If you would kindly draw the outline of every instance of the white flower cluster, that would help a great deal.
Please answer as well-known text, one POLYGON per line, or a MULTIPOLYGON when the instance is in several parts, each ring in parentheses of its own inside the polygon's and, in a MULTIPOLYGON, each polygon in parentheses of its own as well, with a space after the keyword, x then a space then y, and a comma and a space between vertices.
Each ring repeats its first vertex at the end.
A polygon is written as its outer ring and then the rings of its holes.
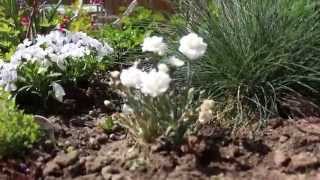
MULTIPOLYGON (((148 95, 154 97, 156 97, 166 92, 169 87, 171 80, 170 76, 165 71, 153 69, 149 72, 141 71, 143 70, 138 69, 136 65, 122 71, 120 77, 121 83, 125 86, 130 88, 131 87, 141 90, 141 91, 144 95, 148 95)), ((163 64, 162 64, 161 66, 167 66, 163 64)))
POLYGON ((1 63, 0 64, 0 86, 4 87, 4 90, 9 92, 17 90, 15 83, 18 77, 16 69, 17 67, 16 65, 9 63, 3 62, 1 63))
MULTIPOLYGON (((137 68, 137 63, 131 67, 122 71, 120 76, 120 80, 123 85, 129 88, 133 88, 141 90, 144 95, 148 95, 152 97, 156 97, 162 94, 168 90, 171 80, 169 74, 169 69, 167 65, 163 64, 158 65, 157 69, 153 69, 149 72, 145 72, 137 68)), ((187 57, 191 60, 197 59, 203 56, 207 49, 207 45, 200 36, 194 33, 191 33, 181 38, 180 43, 179 51, 183 53, 187 57)), ((145 38, 142 47, 142 52, 152 52, 162 56, 166 54, 168 50, 167 44, 163 42, 163 37, 153 36, 145 38)), ((175 67, 180 67, 186 63, 174 56, 172 56, 167 59, 168 64, 175 67)))
MULTIPOLYGON (((201 37, 194 33, 189 33, 189 34, 185 36, 180 39, 180 44, 179 51, 183 54, 190 60, 195 60, 201 58, 205 53, 207 49, 207 45, 201 37)), ((152 52, 162 56, 166 54, 168 50, 168 48, 167 44, 163 41, 163 37, 155 36, 151 36, 153 37, 146 37, 142 45, 142 51, 145 52, 152 52)), ((169 64, 176 67, 180 67, 184 65, 184 61, 181 60, 174 56, 172 56, 168 58, 168 64, 169 64)))
MULTIPOLYGON (((22 42, 17 48, 17 50, 11 58, 10 63, 0 62, 0 86, 3 86, 5 90, 10 91, 16 91, 17 89, 15 83, 18 78, 17 68, 21 67, 26 62, 38 63, 41 66, 45 68, 49 67, 55 63, 61 70, 65 70, 66 60, 76 60, 87 55, 94 55, 98 60, 108 55, 114 51, 108 44, 102 43, 95 39, 88 36, 84 33, 80 32, 58 31, 53 31, 46 35, 38 35, 33 42, 27 39, 22 42)), ((51 85, 53 89, 55 97, 59 100, 61 100, 65 94, 64 90, 60 85, 56 83, 52 83, 51 85)))
POLYGON ((52 63, 56 63, 61 69, 64 69, 64 65, 67 58, 71 58, 75 59, 89 55, 96 52, 97 57, 100 58, 110 54, 113 50, 108 44, 104 44, 95 39, 88 36, 84 33, 80 32, 58 31, 53 31, 47 35, 38 35, 34 43, 26 39, 23 43, 19 45, 17 50, 11 59, 11 63, 19 64, 25 61, 37 62, 41 65, 45 67, 49 67, 52 63))

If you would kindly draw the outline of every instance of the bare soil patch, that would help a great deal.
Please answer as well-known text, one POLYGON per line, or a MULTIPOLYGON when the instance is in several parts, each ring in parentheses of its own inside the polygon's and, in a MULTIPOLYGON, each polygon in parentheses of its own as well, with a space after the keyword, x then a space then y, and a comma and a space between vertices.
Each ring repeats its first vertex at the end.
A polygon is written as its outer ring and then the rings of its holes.
POLYGON ((25 156, 17 160, 8 159, 0 161, 0 179, 17 180, 50 179, 118 179, 153 179, 157 180, 174 179, 188 180, 201 179, 268 179, 272 180, 295 179, 320 179, 320 119, 311 117, 297 120, 287 120, 277 119, 271 120, 267 128, 257 134, 245 130, 233 137, 229 129, 215 129, 211 127, 203 127, 197 135, 188 137, 185 143, 178 147, 173 147, 161 141, 151 146, 149 150, 138 148, 123 131, 119 128, 108 134, 95 126, 96 122, 104 117, 104 113, 96 114, 91 111, 91 114, 74 116, 67 121, 57 117, 48 118, 55 124, 57 138, 55 143, 50 140, 45 141, 25 156), (79 119, 85 123, 80 125, 64 122, 72 122, 72 119, 79 119))

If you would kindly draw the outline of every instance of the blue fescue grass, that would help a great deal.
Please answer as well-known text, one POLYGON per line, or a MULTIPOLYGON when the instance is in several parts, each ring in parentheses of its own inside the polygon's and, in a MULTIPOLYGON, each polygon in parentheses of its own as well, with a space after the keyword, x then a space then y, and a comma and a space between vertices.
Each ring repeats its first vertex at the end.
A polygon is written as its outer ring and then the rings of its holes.
POLYGON ((181 1, 179 6, 181 14, 188 24, 188 31, 194 31, 204 38, 208 45, 207 55, 192 66, 194 85, 205 90, 225 107, 231 107, 227 104, 233 104, 230 112, 230 123, 235 126, 243 123, 250 119, 258 117, 262 122, 272 116, 279 115, 279 106, 284 96, 295 94, 301 94, 307 98, 315 99, 319 96, 320 84, 320 12, 315 0, 234 0, 230 1, 214 0, 181 1))

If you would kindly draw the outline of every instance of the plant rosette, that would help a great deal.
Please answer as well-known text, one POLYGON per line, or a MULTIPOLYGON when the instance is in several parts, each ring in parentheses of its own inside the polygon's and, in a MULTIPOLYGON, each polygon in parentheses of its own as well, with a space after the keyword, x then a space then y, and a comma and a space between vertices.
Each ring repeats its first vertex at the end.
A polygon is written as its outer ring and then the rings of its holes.
POLYGON ((170 55, 168 46, 164 41, 163 37, 154 36, 145 38, 142 47, 142 51, 152 53, 152 67, 147 70, 139 68, 140 65, 138 61, 132 66, 127 69, 122 70, 119 76, 119 80, 112 78, 112 82, 121 82, 116 84, 122 90, 125 103, 122 108, 122 112, 118 117, 122 125, 128 129, 130 133, 134 135, 139 142, 152 142, 157 138, 161 136, 167 136, 175 144, 180 143, 186 132, 191 131, 193 126, 197 120, 199 114, 197 109, 200 105, 202 93, 197 94, 195 90, 189 87, 189 83, 186 85, 177 85, 173 78, 175 69, 191 63, 197 59, 201 58, 205 53, 207 45, 197 34, 191 33, 180 40, 179 55, 170 55), (183 61, 175 56, 184 56, 187 60, 183 61))
POLYGON ((0 85, 4 87, 5 90, 14 93, 18 93, 22 91, 27 91, 37 95, 46 100, 51 95, 61 102, 65 93, 62 86, 63 84, 74 83, 76 84, 79 80, 87 78, 104 62, 104 58, 112 53, 113 49, 106 43, 102 43, 95 39, 88 36, 84 33, 80 32, 71 32, 64 30, 62 31, 53 31, 46 35, 38 35, 33 42, 27 39, 18 46, 16 51, 11 58, 11 62, 1 62, 0 67, 0 85))

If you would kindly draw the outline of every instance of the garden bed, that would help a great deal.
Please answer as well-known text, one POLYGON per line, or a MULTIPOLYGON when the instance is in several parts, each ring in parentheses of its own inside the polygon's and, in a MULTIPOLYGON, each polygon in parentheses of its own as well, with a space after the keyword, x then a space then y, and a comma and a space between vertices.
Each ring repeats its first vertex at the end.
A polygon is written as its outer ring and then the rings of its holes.
POLYGON ((189 136, 184 144, 174 148, 160 140, 148 149, 142 149, 135 145, 129 136, 120 128, 111 133, 107 134, 101 129, 94 126, 105 114, 95 114, 95 109, 89 114, 74 116, 68 120, 53 116, 48 119, 54 123, 57 139, 56 146, 48 140, 34 149, 21 159, 11 159, 1 160, 0 167, 1 179, 29 180, 36 179, 136 179, 152 179, 156 180, 167 179, 218 179, 313 179, 319 178, 320 159, 319 155, 320 127, 320 118, 311 118, 293 120, 275 119, 271 120, 269 126, 261 132, 255 134, 248 129, 244 129, 236 136, 232 135, 228 129, 222 129, 205 126, 194 136, 189 136), (74 120, 84 123, 70 123, 74 120))
MULTIPOLYGON (((320 15, 319 4, 314 0, 272 0, 194 1, 172 0, 174 15, 131 5, 115 23, 98 25, 99 13, 92 19, 76 2, 59 14, 59 4, 53 8, 46 8, 41 0, 23 1, 3 0, 0 4, 0 70, 0 180, 52 180, 56 179, 101 180, 145 180, 242 179, 289 179, 320 179, 320 43, 320 15)), ((90 3, 102 6, 103 1, 90 1, 90 3)))

